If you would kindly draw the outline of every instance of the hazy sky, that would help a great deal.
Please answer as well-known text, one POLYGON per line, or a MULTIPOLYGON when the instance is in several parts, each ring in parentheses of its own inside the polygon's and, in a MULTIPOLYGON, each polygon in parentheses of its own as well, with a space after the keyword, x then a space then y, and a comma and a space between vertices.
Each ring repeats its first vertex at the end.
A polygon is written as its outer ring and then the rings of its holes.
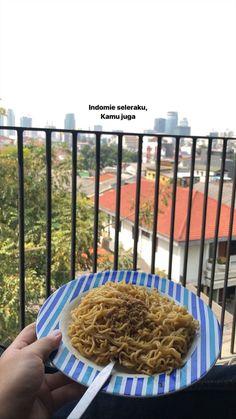
POLYGON ((0 0, 0 94, 3 106, 15 109, 17 125, 20 117, 24 114, 32 116, 34 126, 44 126, 47 121, 54 123, 59 128, 64 126, 64 113, 74 112, 76 116, 77 128, 87 129, 95 124, 102 124, 105 129, 121 129, 129 131, 141 131, 153 128, 154 117, 165 117, 168 111, 178 111, 180 119, 187 117, 192 128, 192 133, 206 135, 213 129, 220 131, 228 129, 236 131, 236 0, 68 0, 0 0), (100 111, 88 111, 88 104, 98 105, 147 105, 148 111, 134 113, 137 119, 129 120, 101 121, 100 111))

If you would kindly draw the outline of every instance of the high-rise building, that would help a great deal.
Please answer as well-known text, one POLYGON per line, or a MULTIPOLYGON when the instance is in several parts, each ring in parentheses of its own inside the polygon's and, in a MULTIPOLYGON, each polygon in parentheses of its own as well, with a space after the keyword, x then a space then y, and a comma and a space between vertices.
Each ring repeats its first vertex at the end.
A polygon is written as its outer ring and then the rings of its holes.
POLYGON ((154 131, 160 133, 165 133, 166 125, 166 119, 164 118, 156 118, 154 121, 154 131))
POLYGON ((64 124, 64 128, 67 129, 71 129, 71 130, 75 129, 75 114, 73 113, 69 113, 65 115, 64 124))
MULTIPOLYGON (((76 125, 75 116, 75 114, 73 113, 68 113, 65 115, 64 124, 64 129, 74 130, 76 125)), ((65 137, 65 142, 71 142, 71 134, 67 133, 65 133, 64 139, 65 137)))
POLYGON ((166 122, 165 132, 168 134, 176 134, 176 130, 178 123, 178 113, 173 111, 171 111, 167 113, 167 117, 166 122))
POLYGON ((191 128, 188 124, 188 122, 187 118, 183 118, 180 122, 179 124, 176 128, 176 134, 178 135, 182 135, 187 136, 191 135, 191 128))
POLYGON ((23 127, 27 127, 31 128, 32 126, 32 118, 27 116, 22 116, 20 119, 20 126, 23 127))
MULTIPOLYGON (((7 125, 10 126, 15 126, 15 115, 13 110, 12 109, 8 109, 7 112, 7 125)), ((10 135, 14 135, 15 133, 15 131, 14 130, 10 130, 9 133, 10 135)))
POLYGON ((179 125, 183 127, 185 127, 190 126, 188 124, 188 120, 185 116, 180 122, 179 125))
MULTIPOLYGON (((28 116, 22 116, 20 119, 20 126, 26 128, 31 128, 32 126, 32 118, 28 116)), ((25 131, 25 135, 31 137, 32 135, 32 131, 28 130, 30 131, 25 131)))
POLYGON ((191 135, 191 127, 187 126, 177 126, 176 131, 176 133, 177 135, 186 136, 186 137, 191 135))
POLYGON ((216 131, 212 130, 209 134, 210 137, 218 137, 219 135, 220 134, 216 131))
POLYGON ((102 125, 94 125, 94 131, 102 131, 103 128, 102 125))
MULTIPOLYGON (((5 119, 4 115, 0 115, 0 126, 4 126, 5 124, 5 119)), ((4 136, 4 131, 2 128, 0 131, 0 135, 3 136, 4 136)))
MULTIPOLYGON (((61 141, 60 140, 60 133, 56 132, 52 132, 51 134, 51 138, 53 142, 61 141)), ((52 129, 52 130, 57 128, 56 127, 53 123, 54 122, 50 122, 48 120, 45 126, 45 128, 52 129)))

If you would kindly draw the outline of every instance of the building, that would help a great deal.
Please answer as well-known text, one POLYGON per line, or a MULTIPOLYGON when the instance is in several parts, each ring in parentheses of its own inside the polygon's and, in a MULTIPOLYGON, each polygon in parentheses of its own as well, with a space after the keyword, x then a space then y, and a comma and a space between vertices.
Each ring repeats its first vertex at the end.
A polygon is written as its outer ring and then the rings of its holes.
MULTIPOLYGON (((158 144, 157 137, 143 137, 143 142, 142 153, 143 163, 155 163, 157 154, 158 144)), ((174 150, 175 148, 173 143, 171 139, 167 139, 169 140, 163 140, 161 150, 161 157, 169 159, 172 159, 174 155, 174 150)))
MULTIPOLYGON (((0 126, 4 126, 5 124, 5 116, 4 115, 0 115, 0 126)), ((3 136, 4 136, 4 131, 2 128, 0 131, 0 135, 3 136)))
MULTIPOLYGON (((166 161, 162 160, 161 162, 160 173, 160 183, 165 184, 170 184, 170 180, 169 177, 166 176, 166 172, 167 174, 172 171, 173 171, 173 165, 170 161, 166 161)), ((151 180, 155 180, 156 176, 156 165, 154 164, 146 164, 145 167, 145 178, 151 180)))
MULTIPOLYGON (((183 277, 185 246, 187 223, 187 216, 189 192, 188 188, 177 187, 174 231, 172 279, 180 283, 183 277)), ((153 205, 155 182, 142 179, 141 183, 140 216, 138 247, 138 255, 151 267, 153 212, 153 205)), ((155 265, 158 270, 168 272, 170 232, 172 199, 171 191, 164 185, 160 188, 159 209, 157 224, 157 236, 155 265)), ((200 255, 201 227, 203 208, 204 194, 194 189, 192 199, 192 212, 189 236, 189 247, 187 277, 187 281, 196 285, 198 277, 198 263, 200 255)), ((126 250, 133 249, 134 238, 135 202, 136 182, 121 187, 120 225, 119 242, 126 250)), ((214 243, 215 223, 217 208, 217 200, 212 198, 208 197, 204 250, 203 257, 203 283, 205 290, 209 290, 210 284, 209 276, 212 251, 214 243)), ((107 215, 106 229, 111 251, 114 246, 114 240, 115 234, 114 223, 116 208, 116 189, 111 190, 103 193, 100 197, 100 210, 107 215)), ((219 228, 217 254, 217 260, 225 261, 226 247, 230 214, 230 208, 222 204, 219 228)), ((234 223, 232 235, 232 244, 230 250, 230 266, 228 286, 235 288, 236 282, 236 223, 234 223)), ((214 285, 214 300, 219 301, 224 285, 224 267, 216 268, 216 273, 214 285)))
MULTIPOLYGON (((226 152, 225 167, 225 173, 227 173, 229 177, 229 178, 233 179, 235 167, 234 153, 233 150, 228 147, 227 148, 226 152)), ((220 172, 221 165, 222 159, 222 144, 220 148, 221 149, 218 149, 212 148, 211 153, 211 166, 218 168, 219 174, 220 172)), ((201 149, 200 162, 201 165, 205 165, 206 167, 207 161, 207 150, 208 149, 205 148, 201 149)))
POLYGON ((219 135, 220 134, 216 131, 212 130, 209 134, 210 137, 217 138, 219 135))
MULTIPOLYGON (((25 128, 28 127, 26 128, 31 128, 32 126, 32 118, 28 116, 22 116, 20 119, 20 126, 25 128)), ((25 135, 29 137, 33 136, 32 135, 32 131, 25 131, 25 135)))
POLYGON ((166 127, 166 119, 162 118, 156 118, 154 121, 154 131, 158 133, 165 133, 166 127))
POLYGON ((22 116, 20 119, 20 126, 23 127, 30 127, 28 128, 32 127, 32 118, 27 116, 22 116))
MULTIPOLYGON (((202 161, 196 160, 195 164, 194 173, 194 183, 199 182, 205 182, 207 173, 206 165, 201 162, 202 161)), ((213 182, 220 179, 221 170, 219 164, 215 163, 215 165, 212 163, 210 167, 209 174, 209 182, 213 182)), ((179 163, 178 170, 183 173, 185 172, 186 174, 190 173, 191 167, 191 160, 187 159, 186 159, 184 160, 183 160, 179 163)), ((224 177, 224 181, 230 181, 231 179, 229 175, 229 171, 225 168, 224 177)))
POLYGON ((186 126, 177 126, 176 129, 176 135, 186 136, 186 137, 191 135, 191 128, 188 126, 184 127, 186 126))
MULTIPOLYGON (((61 133, 57 132, 52 132, 51 137, 52 141, 55 142, 60 142, 61 138, 61 133)), ((52 122, 48 122, 48 120, 45 126, 45 128, 50 129, 56 129, 56 127, 52 122)))
MULTIPOLYGON (((167 161, 162 161, 160 169, 160 184, 167 185, 171 185, 173 182, 173 165, 171 162, 167 161)), ((191 176, 190 171, 186 171, 182 172, 178 170, 177 175, 177 185, 180 186, 185 187, 189 187, 191 179, 191 176)), ((155 180, 156 174, 156 169, 155 165, 146 165, 145 172, 145 177, 146 179, 155 180)), ((198 181, 199 178, 194 178, 194 183, 198 181)))
MULTIPOLYGON (((222 192, 222 203, 226 205, 231 206, 233 182, 231 181, 227 182, 224 182, 224 184, 222 192)), ((208 188, 208 196, 212 197, 213 198, 217 198, 219 193, 219 180, 215 180, 214 182, 209 183, 208 188)), ((199 191, 203 193, 204 193, 205 187, 205 182, 198 182, 194 184, 194 188, 199 191)), ((235 209, 236 207, 236 198, 235 200, 235 209)))
POLYGON ((69 113, 65 115, 64 123, 64 127, 65 129, 74 130, 75 128, 76 123, 75 118, 75 114, 73 113, 69 113))
POLYGON ((188 124, 188 122, 187 118, 183 118, 180 122, 178 126, 176 128, 176 133, 177 135, 190 136, 191 134, 191 128, 188 124))
POLYGON ((154 137, 144 137, 143 140, 142 153, 143 163, 154 163, 156 159, 157 151, 157 139, 154 137))
MULTIPOLYGON (((13 110, 12 109, 8 109, 7 114, 7 125, 10 126, 15 126, 15 114, 13 110)), ((15 133, 15 131, 14 130, 10 130, 9 133, 9 135, 14 135, 15 133)))
POLYGON ((131 151, 136 152, 138 151, 138 147, 139 143, 138 138, 137 136, 128 135, 124 135, 126 136, 123 136, 123 145, 124 149, 126 149, 131 151))
POLYGON ((167 117, 165 127, 165 132, 168 134, 176 134, 176 130, 178 123, 178 113, 173 111, 169 111, 167 114, 167 117))
MULTIPOLYGON (((68 113, 65 115, 64 124, 64 129, 70 130, 74 130, 76 126, 75 114, 73 113, 68 113)), ((65 133, 64 140, 65 138, 65 142, 71 143, 71 134, 67 133, 65 133)))
POLYGON ((102 125, 94 125, 94 131, 100 131, 100 133, 103 129, 102 125))

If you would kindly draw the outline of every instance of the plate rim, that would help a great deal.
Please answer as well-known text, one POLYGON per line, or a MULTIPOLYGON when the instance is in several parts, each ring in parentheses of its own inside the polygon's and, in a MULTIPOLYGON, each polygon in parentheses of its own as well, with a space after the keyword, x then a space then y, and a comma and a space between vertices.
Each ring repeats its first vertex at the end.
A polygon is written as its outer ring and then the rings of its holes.
MULTIPOLYGON (((130 397, 157 397, 175 393, 184 389, 194 384, 205 376, 215 364, 219 356, 222 340, 222 336, 218 320, 210 307, 199 297, 181 284, 157 275, 140 271, 120 270, 111 270, 102 272, 83 274, 65 284, 60 287, 45 300, 38 314, 36 322, 36 333, 38 338, 45 336, 52 330, 59 327, 48 328, 48 333, 39 333, 42 329, 39 325, 47 311, 47 307, 50 308, 58 293, 62 294, 66 289, 67 291, 72 287, 67 305, 76 297, 93 288, 104 285, 107 281, 118 282, 124 280, 128 283, 134 283, 139 286, 144 286, 147 288, 156 288, 163 295, 165 295, 182 306, 186 306, 169 293, 171 286, 175 288, 175 294, 178 288, 188 301, 194 300, 202 303, 206 314, 210 312, 216 324, 215 329, 218 327, 218 348, 215 347, 215 356, 213 362, 206 366, 206 370, 190 382, 186 381, 186 385, 180 385, 170 391, 170 382, 169 389, 165 387, 165 382, 172 379, 167 377, 174 376, 174 372, 180 374, 182 369, 189 365, 188 362, 180 368, 176 369, 169 375, 165 373, 161 373, 150 376, 143 374, 132 374, 126 373, 124 374, 119 372, 113 373, 109 382, 102 391, 114 395, 130 397), (115 388, 116 381, 113 383, 114 387, 112 391, 109 386, 112 380, 117 380, 118 377, 127 384, 128 380, 132 380, 131 387, 136 380, 136 389, 138 386, 138 382, 141 386, 140 394, 131 394, 126 391, 126 386, 121 390, 121 384, 117 392, 115 388), (164 379, 164 387, 162 392, 160 376, 164 379), (137 279, 141 282, 142 277, 146 284, 136 283, 137 279), (148 383, 152 382, 152 389, 148 391, 148 383), (78 294, 73 296, 76 289, 78 294), (143 387, 147 387, 144 393, 143 387), (150 279, 150 285, 147 284, 150 279), (164 293, 161 289, 165 289, 164 293)), ((70 378, 74 379, 71 373, 66 371, 65 367, 60 366, 58 362, 55 362, 56 355, 60 355, 65 346, 63 340, 56 354, 54 353, 51 361, 57 368, 70 378)), ((88 387, 102 367, 97 365, 97 370, 94 375, 95 368, 92 366, 91 377, 85 383, 82 377, 74 380, 88 387)), ((193 354, 198 350, 201 343, 202 336, 198 340, 197 345, 191 353, 191 360, 193 354)), ((192 316, 199 320, 199 333, 202 333, 202 323, 197 310, 198 317, 192 316)), ((188 311, 193 315, 192 308, 187 306, 188 311)), ((87 368, 90 364, 90 361, 83 357, 87 362, 87 368)), ((208 340, 213 337, 205 335, 208 340)), ((79 358, 76 363, 80 363, 79 358)))

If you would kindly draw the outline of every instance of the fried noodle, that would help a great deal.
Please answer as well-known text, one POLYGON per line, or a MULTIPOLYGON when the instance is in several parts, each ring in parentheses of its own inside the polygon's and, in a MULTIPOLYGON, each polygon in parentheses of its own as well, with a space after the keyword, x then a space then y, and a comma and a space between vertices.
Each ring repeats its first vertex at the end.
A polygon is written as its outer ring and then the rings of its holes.
POLYGON ((155 289, 148 290, 144 287, 130 284, 108 282, 103 286, 93 289, 83 298, 78 306, 71 311, 72 320, 67 331, 73 346, 85 357, 91 359, 97 364, 104 365, 115 359, 125 367, 133 369, 138 372, 150 375, 162 372, 170 373, 173 369, 181 367, 198 328, 198 322, 188 313, 186 308, 178 305, 173 301, 162 295, 155 289))

